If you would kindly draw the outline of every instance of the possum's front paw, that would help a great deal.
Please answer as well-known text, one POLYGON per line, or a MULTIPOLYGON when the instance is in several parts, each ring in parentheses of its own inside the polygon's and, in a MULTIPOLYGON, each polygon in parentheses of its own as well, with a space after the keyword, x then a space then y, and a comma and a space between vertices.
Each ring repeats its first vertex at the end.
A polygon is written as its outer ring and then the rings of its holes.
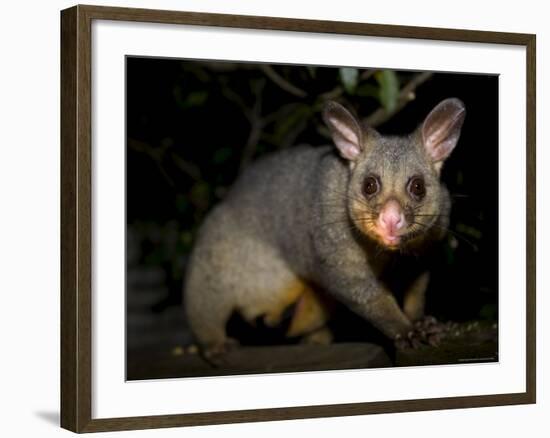
POLYGON ((219 357, 225 354, 231 350, 239 346, 239 342, 233 338, 226 338, 223 342, 215 343, 217 344, 212 344, 203 348, 202 351, 203 356, 207 359, 214 359, 219 357))
POLYGON ((448 324, 440 323, 435 317, 427 316, 418 320, 413 324, 413 328, 407 333, 403 335, 397 335, 394 342, 396 347, 399 349, 415 348, 416 349, 426 345, 437 347, 448 332, 448 324))

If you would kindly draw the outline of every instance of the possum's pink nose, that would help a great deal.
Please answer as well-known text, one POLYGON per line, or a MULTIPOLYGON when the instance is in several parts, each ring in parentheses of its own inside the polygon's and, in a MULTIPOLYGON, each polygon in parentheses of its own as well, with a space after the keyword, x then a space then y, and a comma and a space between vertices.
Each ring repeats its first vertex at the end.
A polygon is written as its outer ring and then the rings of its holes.
POLYGON ((390 200, 385 203, 380 212, 379 217, 380 227, 382 228, 383 234, 391 240, 393 238, 397 238, 401 229, 405 227, 405 220, 403 212, 399 203, 394 200, 390 200))

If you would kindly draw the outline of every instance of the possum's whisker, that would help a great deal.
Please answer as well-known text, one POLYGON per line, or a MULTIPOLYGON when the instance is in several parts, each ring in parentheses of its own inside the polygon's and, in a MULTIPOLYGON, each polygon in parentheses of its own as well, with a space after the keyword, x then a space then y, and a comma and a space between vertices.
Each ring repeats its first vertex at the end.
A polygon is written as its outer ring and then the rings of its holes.
POLYGON ((375 253, 375 257, 373 258, 378 258, 383 252, 385 248, 378 242, 376 242, 375 253))
POLYGON ((455 194, 451 194, 449 195, 453 198, 470 198, 471 196, 472 195, 456 193, 455 194))
POLYGON ((340 191, 333 188, 331 188, 327 190, 326 189, 327 193, 335 195, 340 196, 340 199, 350 200, 350 199, 355 201, 368 208, 369 208, 369 206, 366 201, 366 200, 354 195, 344 191, 340 191))
POLYGON ((340 222, 336 222, 321 224, 319 224, 318 227, 322 227, 335 225, 339 225, 344 229, 351 232, 352 233, 359 233, 361 232, 356 226, 353 222, 349 222, 346 224, 344 220, 340 222))
POLYGON ((364 217, 357 217, 359 218, 355 218, 355 220, 361 223, 372 225, 374 225, 376 222, 376 220, 372 218, 364 217))
POLYGON ((425 228, 436 227, 443 230, 447 232, 471 246, 471 248, 477 251, 478 250, 478 246, 468 239, 459 233, 446 227, 435 224, 428 225, 417 222, 413 222, 414 224, 425 227, 425 228))
POLYGON ((409 230, 403 237, 404 241, 409 241, 413 240, 417 237, 425 233, 425 228, 421 226, 417 226, 420 224, 412 223, 413 228, 409 230), (413 226, 418 225, 415 227, 413 226))
POLYGON ((335 221, 323 223, 316 225, 319 227, 324 227, 336 225, 347 225, 346 229, 347 228, 350 229, 354 228, 354 225, 352 221, 346 220, 337 220, 339 221, 335 221))

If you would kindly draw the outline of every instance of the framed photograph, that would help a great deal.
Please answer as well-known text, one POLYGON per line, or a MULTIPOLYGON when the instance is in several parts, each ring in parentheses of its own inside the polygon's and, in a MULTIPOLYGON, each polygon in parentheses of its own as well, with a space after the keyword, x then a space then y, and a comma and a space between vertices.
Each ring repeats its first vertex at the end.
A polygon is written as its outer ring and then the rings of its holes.
POLYGON ((535 403, 535 35, 494 32, 88 6, 76 6, 61 12, 61 426, 75 433, 535 403))

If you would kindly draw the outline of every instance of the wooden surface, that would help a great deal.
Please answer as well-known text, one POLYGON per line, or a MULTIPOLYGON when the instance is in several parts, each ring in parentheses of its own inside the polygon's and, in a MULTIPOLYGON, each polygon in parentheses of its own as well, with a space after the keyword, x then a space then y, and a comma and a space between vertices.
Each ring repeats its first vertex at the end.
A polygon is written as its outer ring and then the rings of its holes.
POLYGON ((292 345, 237 347, 212 362, 205 361, 198 353, 188 353, 182 348, 175 347, 171 350, 156 350, 128 352, 128 380, 155 379, 162 378, 271 373, 309 371, 387 367, 392 365, 391 360, 381 347, 373 344, 363 343, 347 343, 330 345, 292 345))
POLYGON ((176 345, 172 347, 137 349, 129 350, 127 357, 127 380, 138 380, 189 377, 252 374, 372 368, 490 362, 498 361, 498 330, 496 326, 486 323, 473 322, 458 324, 437 347, 425 346, 418 348, 387 352, 380 346, 370 343, 338 343, 327 345, 297 344, 293 345, 258 346, 239 346, 213 360, 205 360, 193 347, 176 345))
POLYGON ((401 350, 396 352, 395 361, 396 366, 411 366, 457 364, 472 363, 493 362, 498 361, 498 326, 489 323, 479 322, 470 322, 468 323, 457 324, 455 328, 448 333, 439 346, 435 347, 425 347, 418 349, 411 349, 401 350))

